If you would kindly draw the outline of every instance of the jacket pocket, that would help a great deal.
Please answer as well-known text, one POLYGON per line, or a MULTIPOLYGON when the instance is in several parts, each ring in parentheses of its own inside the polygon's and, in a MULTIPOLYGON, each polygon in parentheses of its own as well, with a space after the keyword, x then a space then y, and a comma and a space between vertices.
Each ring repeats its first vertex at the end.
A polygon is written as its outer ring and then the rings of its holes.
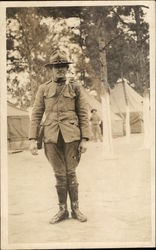
POLYGON ((69 123, 72 125, 78 126, 78 121, 76 120, 69 120, 69 123))
POLYGON ((46 110, 52 110, 53 105, 54 107, 55 101, 55 97, 51 96, 52 97, 46 96, 44 99, 45 106, 46 110))
POLYGON ((76 94, 74 92, 68 93, 70 92, 65 92, 64 94, 63 92, 63 96, 64 108, 66 110, 75 110, 75 100, 76 94))
POLYGON ((45 120, 42 125, 44 126, 48 126, 48 125, 52 124, 53 121, 51 120, 45 120))
POLYGON ((48 99, 48 98, 53 97, 56 95, 56 87, 55 89, 52 85, 51 88, 50 88, 47 90, 45 90, 44 95, 44 97, 48 99))

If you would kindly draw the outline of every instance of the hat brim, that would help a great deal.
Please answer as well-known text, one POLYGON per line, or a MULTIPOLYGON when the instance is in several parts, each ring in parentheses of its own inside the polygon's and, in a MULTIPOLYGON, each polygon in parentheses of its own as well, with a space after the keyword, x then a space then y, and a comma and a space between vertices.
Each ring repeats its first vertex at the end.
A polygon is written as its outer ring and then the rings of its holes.
POLYGON ((71 62, 57 62, 55 63, 48 63, 43 66, 46 67, 50 67, 56 65, 68 65, 73 63, 71 62))

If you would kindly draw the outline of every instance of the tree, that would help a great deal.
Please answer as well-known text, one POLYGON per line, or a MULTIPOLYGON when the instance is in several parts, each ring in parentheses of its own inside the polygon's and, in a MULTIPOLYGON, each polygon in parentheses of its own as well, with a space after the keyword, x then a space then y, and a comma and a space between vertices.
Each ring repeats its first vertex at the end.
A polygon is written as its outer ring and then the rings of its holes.
MULTIPOLYGON (((113 15, 117 17, 119 30, 121 30, 121 35, 117 41, 117 46, 112 46, 110 56, 114 55, 116 59, 116 71, 122 72, 120 73, 125 75, 123 76, 131 82, 135 83, 135 89, 142 94, 144 86, 149 86, 149 26, 145 19, 144 9, 149 7, 143 6, 114 6, 111 11, 112 11, 113 15), (119 54, 121 55, 119 58, 119 54)), ((110 65, 110 70, 112 69, 111 65, 108 61, 108 65, 110 65)), ((108 60, 109 62, 109 55, 108 60)))
MULTIPOLYGON (((11 97, 16 99, 16 104, 21 107, 26 107, 30 106, 30 100, 32 105, 39 85, 49 79, 49 72, 44 70, 44 65, 53 49, 61 44, 61 42, 64 43, 65 48, 69 41, 64 34, 71 33, 67 28, 64 19, 58 20, 54 20, 51 16, 50 20, 50 24, 48 25, 44 21, 42 16, 38 14, 39 10, 36 8, 15 8, 13 9, 7 9, 7 59, 8 65, 7 69, 8 77, 8 93, 11 97), (28 74, 27 80, 24 85, 20 83, 24 81, 19 78, 19 73, 23 73, 23 80, 28 74), (62 27, 60 33, 56 30, 62 27), (28 99, 27 102, 24 100, 28 99)), ((72 34, 68 34, 69 37, 72 34)))
MULTIPOLYGON (((31 96, 35 96, 36 91, 38 87, 38 83, 42 80, 42 73, 41 67, 42 69, 43 59, 42 54, 47 46, 43 48, 42 46, 46 39, 47 33, 47 27, 44 25, 40 25, 40 17, 36 13, 35 8, 17 8, 15 12, 15 8, 12 14, 9 8, 7 14, 8 19, 7 26, 8 33, 7 34, 7 46, 8 50, 7 57, 10 67, 8 67, 8 76, 13 72, 17 74, 20 72, 25 72, 29 74, 29 79, 25 86, 25 90, 31 91, 31 96), (15 25, 14 30, 12 27, 13 23, 15 25)), ((21 99, 22 97, 26 98, 24 91, 19 91, 16 96, 21 95, 21 99)), ((32 104, 35 98, 31 98, 32 104)), ((24 106, 21 102, 19 106, 24 106)), ((10 90, 8 87, 8 91, 10 90)), ((8 81, 9 83, 9 76, 8 81)), ((17 76, 16 79, 17 82, 17 76)))
POLYGON ((85 44, 87 49, 91 64, 93 69, 96 74, 98 81, 94 84, 94 88, 96 86, 97 91, 102 103, 103 115, 103 136, 104 138, 103 143, 103 147, 105 156, 112 155, 113 148, 112 147, 112 142, 111 121, 110 114, 109 93, 109 89, 107 73, 106 46, 108 42, 107 31, 105 23, 106 23, 107 15, 109 11, 109 8, 100 8, 96 7, 89 10, 90 15, 87 16, 88 10, 84 9, 81 17, 83 21, 81 30, 84 38, 83 44, 85 44), (83 15, 83 20, 82 18, 83 15))
POLYGON ((144 20, 143 11, 141 6, 139 11, 140 19, 137 19, 137 10, 133 11, 135 6, 102 6, 98 7, 71 7, 63 8, 59 7, 33 8, 7 8, 7 21, 8 19, 7 32, 8 64, 8 91, 12 96, 11 87, 12 76, 15 72, 18 76, 20 72, 25 72, 29 74, 29 78, 23 87, 26 91, 22 92, 23 94, 31 91, 32 101, 33 104, 35 94, 39 84, 49 79, 49 73, 43 69, 44 64, 48 59, 50 52, 59 45, 63 49, 69 54, 71 54, 74 65, 72 69, 74 77, 82 83, 84 87, 96 90, 100 101, 101 85, 101 63, 100 54, 104 52, 107 63, 107 85, 112 86, 122 75, 131 82, 137 82, 136 87, 138 91, 143 84, 148 82, 149 76, 149 67, 148 56, 149 52, 148 43, 148 25, 144 20), (101 48, 99 53, 99 36, 100 20, 103 20, 105 25, 104 30, 105 44, 101 48), (144 60, 138 59, 139 50, 137 37, 141 37, 139 41, 142 46, 142 57, 144 60), (143 83, 139 80, 142 74, 144 78, 143 83), (75 27, 75 19, 78 24, 75 27), (16 29, 13 29, 13 22, 16 29), (141 61, 142 66, 138 66, 141 61), (146 69, 143 72, 142 68, 146 69))

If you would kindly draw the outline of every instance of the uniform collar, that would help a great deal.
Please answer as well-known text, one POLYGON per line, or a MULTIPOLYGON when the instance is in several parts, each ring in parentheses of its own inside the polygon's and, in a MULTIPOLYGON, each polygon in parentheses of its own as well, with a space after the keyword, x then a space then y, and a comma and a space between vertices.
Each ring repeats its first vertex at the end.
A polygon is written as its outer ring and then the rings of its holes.
MULTIPOLYGON (((45 91, 45 96, 50 97, 55 96, 57 93, 57 86, 58 86, 56 82, 49 82, 45 91)), ((71 85, 72 84, 65 84, 65 89, 64 87, 63 95, 67 97, 71 97, 75 96, 75 93, 71 85)))

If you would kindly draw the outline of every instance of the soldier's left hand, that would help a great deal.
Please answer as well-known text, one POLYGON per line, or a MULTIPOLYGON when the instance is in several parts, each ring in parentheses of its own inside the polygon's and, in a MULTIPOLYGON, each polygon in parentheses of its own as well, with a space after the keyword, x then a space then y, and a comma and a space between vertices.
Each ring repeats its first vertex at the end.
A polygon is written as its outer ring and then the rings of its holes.
POLYGON ((83 138, 79 145, 79 148, 78 149, 80 153, 85 153, 87 149, 86 142, 86 140, 83 140, 83 138))

